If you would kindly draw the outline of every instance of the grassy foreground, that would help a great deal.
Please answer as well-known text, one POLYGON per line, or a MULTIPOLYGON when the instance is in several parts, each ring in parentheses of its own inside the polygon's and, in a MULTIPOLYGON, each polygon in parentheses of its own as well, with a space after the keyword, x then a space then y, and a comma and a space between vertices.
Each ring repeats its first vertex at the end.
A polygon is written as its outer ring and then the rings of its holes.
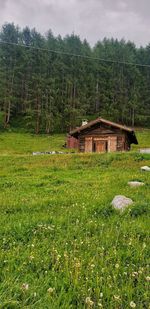
POLYGON ((137 152, 138 147, 150 147, 150 130, 138 132, 139 145, 134 147, 130 153, 103 154, 75 154, 32 156, 32 151, 62 150, 61 147, 64 142, 64 136, 60 135, 51 137, 42 136, 37 137, 24 134, 6 133, 0 134, 0 247, 0 308, 36 308, 51 309, 85 308, 124 309, 132 308, 145 309, 149 308, 149 285, 150 279, 149 266, 150 256, 149 252, 150 210, 150 173, 140 172, 140 167, 144 165, 150 165, 150 155, 144 155, 137 152), (113 197, 118 194, 122 194, 133 199, 134 203, 132 207, 122 214, 114 211, 110 205, 113 197), (137 188, 130 188, 126 183, 131 180, 139 180, 145 182, 145 186, 137 188))

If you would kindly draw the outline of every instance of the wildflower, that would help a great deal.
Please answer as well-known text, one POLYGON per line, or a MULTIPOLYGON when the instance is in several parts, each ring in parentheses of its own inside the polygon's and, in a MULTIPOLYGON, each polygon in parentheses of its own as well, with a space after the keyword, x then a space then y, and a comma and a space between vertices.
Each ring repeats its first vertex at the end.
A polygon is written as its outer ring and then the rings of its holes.
POLYGON ((22 285, 22 289, 27 290, 29 289, 29 285, 27 283, 23 283, 22 285))
POLYGON ((59 261, 61 257, 62 256, 58 254, 56 258, 57 261, 59 261))
POLYGON ((33 295, 35 296, 33 297, 36 297, 37 293, 35 291, 33 295))
POLYGON ((129 244, 131 247, 132 243, 132 239, 129 239, 129 244))
POLYGON ((95 304, 94 303, 91 299, 90 297, 86 297, 85 303, 90 307, 91 307, 95 304))
POLYGON ((138 273, 141 274, 143 273, 144 269, 143 267, 140 267, 138 273))
POLYGON ((136 306, 136 304, 132 301, 131 300, 130 305, 131 308, 135 308, 136 306))
POLYGON ((138 272, 133 272, 132 275, 132 277, 134 277, 138 276, 138 272))
POLYGON ((81 266, 81 264, 78 260, 75 264, 76 269, 77 268, 80 268, 81 266))
POLYGON ((100 296, 101 299, 103 297, 103 293, 101 291, 100 296))
POLYGON ((114 299, 116 300, 120 300, 120 296, 118 295, 114 295, 114 299))
POLYGON ((115 267, 117 270, 119 268, 119 264, 116 264, 115 267))
POLYGON ((52 294, 53 293, 55 289, 51 287, 46 291, 50 294, 52 294))
POLYGON ((102 307, 101 308, 103 307, 101 303, 99 301, 98 303, 98 307, 102 307))
POLYGON ((146 279, 146 281, 150 281, 150 276, 147 276, 146 279))
POLYGON ((139 270, 138 273, 141 274, 142 274, 142 270, 139 270))
POLYGON ((67 252, 64 252, 64 257, 67 258, 68 258, 67 252))

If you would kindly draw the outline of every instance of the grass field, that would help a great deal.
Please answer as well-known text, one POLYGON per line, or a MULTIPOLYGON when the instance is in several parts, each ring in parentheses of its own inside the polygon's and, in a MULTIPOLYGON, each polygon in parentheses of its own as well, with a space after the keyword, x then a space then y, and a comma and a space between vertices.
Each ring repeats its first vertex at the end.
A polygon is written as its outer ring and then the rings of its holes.
POLYGON ((150 296, 149 291, 150 275, 149 268, 150 256, 149 252, 150 210, 150 172, 141 172, 140 167, 144 165, 150 165, 150 155, 139 154, 138 147, 150 147, 150 130, 137 131, 139 145, 134 147, 130 153, 96 154, 75 154, 32 156, 33 151, 63 150, 64 136, 60 135, 50 137, 15 133, 0 133, 0 240, 0 308, 32 308, 53 309, 85 308, 126 309, 131 308, 146 309, 150 308, 150 296), (121 214, 112 209, 110 205, 114 195, 122 194, 133 199, 134 205, 121 214), (137 180, 144 181, 145 186, 137 188, 130 188, 126 183, 131 180, 137 180))

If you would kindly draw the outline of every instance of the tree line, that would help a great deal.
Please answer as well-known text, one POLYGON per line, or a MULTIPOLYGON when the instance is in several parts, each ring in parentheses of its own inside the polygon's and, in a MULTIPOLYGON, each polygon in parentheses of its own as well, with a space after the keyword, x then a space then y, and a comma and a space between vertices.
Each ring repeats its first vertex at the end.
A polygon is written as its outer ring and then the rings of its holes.
POLYGON ((150 126, 150 43, 149 46, 137 48, 134 43, 121 40, 104 38, 102 41, 98 41, 93 48, 86 40, 82 41, 79 36, 72 34, 65 37, 55 36, 50 29, 45 35, 41 35, 36 29, 31 29, 28 27, 21 29, 13 24, 7 23, 2 26, 0 34, 0 129, 12 126, 22 127, 30 132, 41 133, 64 132, 80 124, 83 118, 93 119, 99 116, 131 126, 150 126), (103 61, 102 59, 109 60, 114 61, 103 61), (52 51, 60 51, 56 53, 52 51))

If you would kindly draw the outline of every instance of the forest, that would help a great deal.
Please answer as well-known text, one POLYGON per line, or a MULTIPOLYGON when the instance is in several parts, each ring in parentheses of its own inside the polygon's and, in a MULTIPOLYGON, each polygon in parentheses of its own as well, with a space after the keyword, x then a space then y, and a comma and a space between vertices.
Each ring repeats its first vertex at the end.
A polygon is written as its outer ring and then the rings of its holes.
POLYGON ((36 133, 48 133, 65 132, 74 127, 80 124, 82 119, 93 119, 99 116, 131 126, 146 127, 150 127, 150 44, 144 47, 137 47, 133 42, 122 40, 104 38, 102 41, 98 41, 93 48, 86 40, 81 40, 81 38, 73 33, 64 37, 54 35, 50 29, 44 36, 36 30, 28 27, 22 29, 12 23, 5 23, 0 30, 0 129, 22 128, 26 131, 36 133))

